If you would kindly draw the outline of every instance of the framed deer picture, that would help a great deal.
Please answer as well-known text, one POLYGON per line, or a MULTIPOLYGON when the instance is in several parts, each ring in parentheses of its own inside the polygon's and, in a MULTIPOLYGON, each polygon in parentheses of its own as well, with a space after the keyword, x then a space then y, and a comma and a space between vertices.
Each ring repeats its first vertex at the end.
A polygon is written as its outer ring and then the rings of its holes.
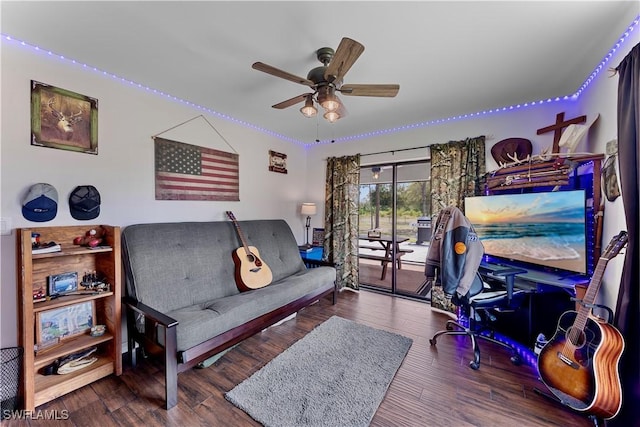
POLYGON ((31 85, 31 145, 42 146, 98 155, 98 100, 93 98, 32 80, 31 85))

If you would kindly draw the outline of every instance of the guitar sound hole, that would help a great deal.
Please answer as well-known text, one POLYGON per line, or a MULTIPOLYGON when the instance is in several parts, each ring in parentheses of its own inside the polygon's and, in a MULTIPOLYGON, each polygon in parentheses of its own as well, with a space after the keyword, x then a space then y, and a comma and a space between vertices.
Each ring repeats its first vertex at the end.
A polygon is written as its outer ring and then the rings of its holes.
POLYGON ((255 262, 256 258, 253 254, 249 253, 248 255, 247 253, 247 260, 252 263, 255 262))
POLYGON ((585 345, 586 341, 586 337, 584 331, 578 328, 570 327, 567 331, 567 338, 576 348, 580 348, 585 345))

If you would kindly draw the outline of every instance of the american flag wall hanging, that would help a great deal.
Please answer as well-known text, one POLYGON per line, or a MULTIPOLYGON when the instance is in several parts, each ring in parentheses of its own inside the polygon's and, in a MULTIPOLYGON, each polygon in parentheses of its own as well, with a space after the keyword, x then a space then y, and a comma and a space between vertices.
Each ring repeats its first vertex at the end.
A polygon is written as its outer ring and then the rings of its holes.
POLYGON ((239 201, 239 156, 236 154, 155 137, 154 141, 155 155, 155 186, 156 200, 202 200, 225 201, 239 201))

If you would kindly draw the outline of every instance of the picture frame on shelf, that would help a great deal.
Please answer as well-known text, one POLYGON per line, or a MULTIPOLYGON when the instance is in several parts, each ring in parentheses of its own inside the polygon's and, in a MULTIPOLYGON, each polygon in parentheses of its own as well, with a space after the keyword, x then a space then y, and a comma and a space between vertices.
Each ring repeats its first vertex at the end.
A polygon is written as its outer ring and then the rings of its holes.
POLYGON ((48 276, 48 295, 50 296, 66 294, 67 293, 74 292, 78 290, 78 272, 67 272, 48 276))
POLYGON ((44 310, 36 313, 36 343, 41 344, 58 338, 63 340, 89 332, 95 321, 95 301, 92 300, 48 310, 44 310))
POLYGON ((317 247, 323 247, 324 245, 324 241, 325 229, 323 228, 313 228, 312 241, 312 246, 317 247))
POLYGON ((98 155, 98 100, 94 98, 32 80, 31 85, 31 145, 60 149, 98 155))

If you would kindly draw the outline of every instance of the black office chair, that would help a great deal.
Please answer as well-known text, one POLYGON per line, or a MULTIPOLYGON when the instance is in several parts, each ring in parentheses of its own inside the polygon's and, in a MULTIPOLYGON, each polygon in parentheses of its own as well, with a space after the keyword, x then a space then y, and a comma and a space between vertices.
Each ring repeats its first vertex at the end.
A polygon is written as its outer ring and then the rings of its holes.
POLYGON ((492 271, 488 276, 494 279, 491 286, 484 281, 478 271, 484 253, 484 249, 471 224, 457 207, 449 207, 442 210, 436 223, 426 261, 425 276, 437 286, 441 285, 446 298, 451 298, 451 302, 460 308, 462 318, 468 318, 468 325, 460 321, 450 320, 446 321, 446 330, 439 331, 430 340, 431 345, 435 345, 439 336, 446 335, 468 335, 471 341, 474 357, 469 366, 476 371, 480 365, 480 351, 477 340, 481 339, 492 342, 510 350, 512 354, 511 361, 515 364, 521 364, 521 359, 515 348, 497 339, 489 325, 494 319, 497 312, 512 311, 521 305, 525 295, 524 291, 514 289, 515 276, 526 271, 508 267, 492 271))

